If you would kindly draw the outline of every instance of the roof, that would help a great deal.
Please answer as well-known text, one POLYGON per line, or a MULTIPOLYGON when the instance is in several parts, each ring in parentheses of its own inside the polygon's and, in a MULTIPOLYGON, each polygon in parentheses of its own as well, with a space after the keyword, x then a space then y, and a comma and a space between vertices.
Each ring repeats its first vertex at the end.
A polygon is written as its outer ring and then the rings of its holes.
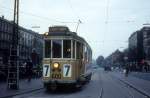
POLYGON ((78 36, 76 32, 71 32, 68 27, 64 26, 51 26, 53 27, 49 27, 49 29, 48 36, 52 36, 50 37, 54 36, 58 37, 57 36, 61 37, 60 36, 64 37, 62 36, 67 37, 71 37, 75 39, 80 40, 82 43, 82 41, 86 43, 88 46, 89 47, 90 47, 88 43, 87 43, 83 37, 78 36))

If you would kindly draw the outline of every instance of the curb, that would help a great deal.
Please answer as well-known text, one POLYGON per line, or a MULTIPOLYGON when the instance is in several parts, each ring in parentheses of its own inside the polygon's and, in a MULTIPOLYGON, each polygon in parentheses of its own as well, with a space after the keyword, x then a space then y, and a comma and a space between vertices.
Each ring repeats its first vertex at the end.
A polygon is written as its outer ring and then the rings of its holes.
POLYGON ((0 96, 0 98, 8 98, 19 95, 30 93, 43 89, 45 88, 43 87, 40 88, 29 90, 22 92, 18 93, 20 92, 12 94, 4 96, 0 96))
POLYGON ((148 98, 150 98, 150 97, 149 93, 136 87, 136 86, 122 79, 118 78, 120 81, 129 86, 135 90, 148 98))

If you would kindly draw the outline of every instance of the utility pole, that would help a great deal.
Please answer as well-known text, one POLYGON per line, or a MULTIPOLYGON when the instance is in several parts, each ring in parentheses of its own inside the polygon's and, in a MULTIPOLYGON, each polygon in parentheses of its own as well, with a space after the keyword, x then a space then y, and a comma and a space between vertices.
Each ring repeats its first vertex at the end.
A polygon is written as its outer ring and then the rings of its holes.
POLYGON ((8 74, 7 83, 7 87, 10 89, 19 89, 19 25, 18 27, 19 19, 19 0, 15 0, 14 3, 14 13, 13 28, 12 40, 11 43, 12 41, 10 52, 9 64, 8 69, 8 74))

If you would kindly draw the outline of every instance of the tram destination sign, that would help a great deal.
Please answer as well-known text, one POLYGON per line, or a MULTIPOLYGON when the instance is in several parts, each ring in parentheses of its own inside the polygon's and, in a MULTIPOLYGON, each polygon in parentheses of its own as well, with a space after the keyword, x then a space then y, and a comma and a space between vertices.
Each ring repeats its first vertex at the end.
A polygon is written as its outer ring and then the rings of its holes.
POLYGON ((53 27, 49 27, 49 32, 64 32, 69 31, 69 28, 65 26, 55 26, 53 27))

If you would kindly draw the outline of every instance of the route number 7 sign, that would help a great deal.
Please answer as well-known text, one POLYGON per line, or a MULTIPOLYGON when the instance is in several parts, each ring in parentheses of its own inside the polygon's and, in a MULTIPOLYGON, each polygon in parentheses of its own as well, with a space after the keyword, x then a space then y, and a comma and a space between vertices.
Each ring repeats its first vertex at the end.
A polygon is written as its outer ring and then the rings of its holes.
POLYGON ((71 75, 72 70, 72 66, 69 64, 64 64, 63 67, 63 77, 71 77, 72 73, 71 75))
POLYGON ((44 64, 43 67, 43 77, 49 77, 50 75, 50 65, 48 64, 44 64))

